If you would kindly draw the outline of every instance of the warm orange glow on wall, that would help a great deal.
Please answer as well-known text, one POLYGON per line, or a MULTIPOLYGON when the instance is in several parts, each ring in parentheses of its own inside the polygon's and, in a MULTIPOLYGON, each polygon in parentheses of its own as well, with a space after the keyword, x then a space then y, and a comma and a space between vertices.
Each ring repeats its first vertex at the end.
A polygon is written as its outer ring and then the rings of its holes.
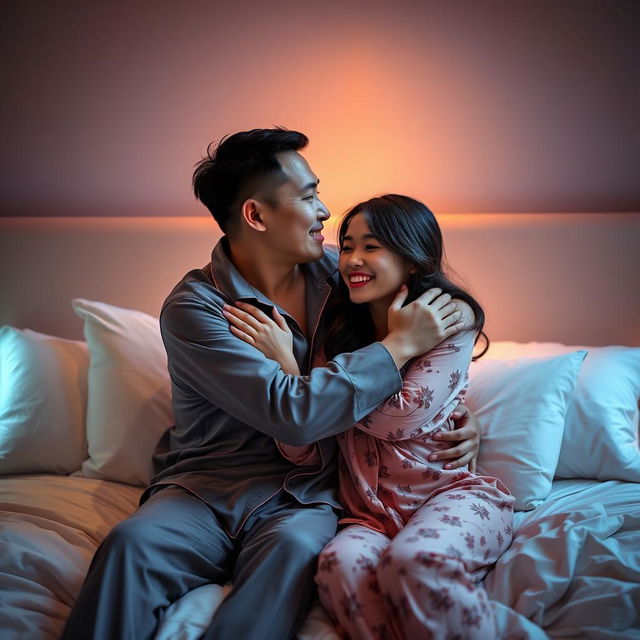
POLYGON ((5 127, 1 156, 0 215, 207 215, 190 193, 191 170, 210 142, 236 130, 281 125, 307 132, 312 142, 306 154, 322 180, 322 194, 335 215, 372 194, 395 191, 422 199, 436 212, 640 211, 638 122, 640 92, 634 78, 640 63, 633 10, 596 3, 553 2, 455 1, 387 2, 367 1, 311 3, 283 0, 267 3, 173 2, 139 1, 132 3, 66 3, 45 10, 30 3, 12 3, 5 13, 5 49, 16 54, 1 76, 4 96, 0 109, 5 127))

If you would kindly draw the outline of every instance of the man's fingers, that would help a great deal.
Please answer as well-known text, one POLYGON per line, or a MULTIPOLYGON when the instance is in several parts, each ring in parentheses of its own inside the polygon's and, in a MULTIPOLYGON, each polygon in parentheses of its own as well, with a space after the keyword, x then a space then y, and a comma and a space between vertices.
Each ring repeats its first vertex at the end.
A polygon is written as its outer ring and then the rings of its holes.
POLYGON ((476 434, 475 430, 469 426, 465 426, 449 431, 440 431, 432 436, 433 439, 437 441, 445 441, 452 442, 473 439, 476 434))
POLYGON ((450 303, 451 299, 451 295, 448 293, 443 293, 437 297, 431 304, 433 308, 440 310, 448 304, 450 303))
POLYGON ((433 288, 428 290, 418 297, 417 300, 427 304, 431 304, 443 291, 439 288, 433 288))
POLYGON ((444 340, 464 330, 465 328, 465 324, 463 320, 451 325, 444 330, 444 336, 443 340, 444 340))
POLYGON ((443 324, 448 327, 462 323, 464 319, 462 311, 457 311, 443 318, 443 324))
POLYGON ((474 456, 474 450, 469 448, 468 441, 466 441, 456 446, 433 454, 428 456, 429 462, 446 461, 444 468, 453 468, 448 465, 454 464, 454 469, 465 464, 474 456), (458 464, 460 460, 462 460, 462 464, 458 464))
POLYGON ((456 425, 456 429, 464 426, 469 418, 470 414, 468 407, 464 404, 460 403, 454 410, 451 415, 454 420, 456 425), (463 419, 461 423, 461 419, 463 419))
POLYGON ((458 311, 457 303, 453 302, 449 302, 449 303, 440 308, 440 314, 443 319, 449 318, 455 316, 457 312, 459 315, 457 319, 462 315, 462 311, 458 311))
POLYGON ((462 467, 470 463, 473 458, 471 453, 469 452, 457 460, 450 462, 446 463, 444 466, 445 469, 454 469, 462 467))
POLYGON ((475 446, 471 441, 467 440, 461 442, 455 446, 439 451, 429 455, 429 460, 433 461, 450 460, 461 457, 469 453, 472 455, 475 453, 475 446))
POLYGON ((477 458, 472 458, 469 462, 468 466, 468 470, 472 473, 476 473, 477 467, 477 458))
POLYGON ((390 308, 397 310, 401 309, 402 305, 406 298, 408 294, 408 290, 406 285, 402 285, 400 290, 394 299, 390 306, 390 308))

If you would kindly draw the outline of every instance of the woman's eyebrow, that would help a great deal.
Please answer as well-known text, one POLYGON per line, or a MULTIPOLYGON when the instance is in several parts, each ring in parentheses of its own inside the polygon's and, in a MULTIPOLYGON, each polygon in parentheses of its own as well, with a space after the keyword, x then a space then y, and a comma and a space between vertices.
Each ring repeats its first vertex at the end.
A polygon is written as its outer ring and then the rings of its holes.
MULTIPOLYGON (((371 233, 367 233, 362 236, 362 239, 372 239, 377 241, 378 240, 376 236, 375 235, 371 233)), ((343 241, 353 241, 353 240, 352 236, 348 235, 347 235, 343 237, 343 241)))

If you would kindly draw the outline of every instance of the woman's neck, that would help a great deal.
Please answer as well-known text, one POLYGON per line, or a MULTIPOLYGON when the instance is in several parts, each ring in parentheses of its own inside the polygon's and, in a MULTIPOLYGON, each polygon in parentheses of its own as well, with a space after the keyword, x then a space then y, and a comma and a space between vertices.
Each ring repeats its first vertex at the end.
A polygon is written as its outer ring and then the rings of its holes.
POLYGON ((388 310, 392 300, 382 299, 368 303, 369 308, 375 331, 377 341, 384 339, 388 333, 388 310))

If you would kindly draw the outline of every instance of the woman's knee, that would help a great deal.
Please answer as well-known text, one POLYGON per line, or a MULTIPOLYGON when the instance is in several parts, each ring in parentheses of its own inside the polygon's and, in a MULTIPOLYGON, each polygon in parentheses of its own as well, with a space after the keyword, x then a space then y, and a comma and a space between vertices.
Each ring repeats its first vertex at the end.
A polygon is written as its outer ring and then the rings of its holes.
POLYGON ((318 562, 318 573, 340 573, 344 571, 348 571, 350 567, 356 566, 359 552, 353 546, 337 543, 334 541, 324 547, 319 555, 318 562))
POLYGON ((404 545, 393 545, 382 555, 377 574, 379 583, 384 592, 394 592, 402 583, 419 584, 432 588, 436 588, 453 579, 466 583, 469 581, 460 558, 453 554, 412 549, 404 545))

